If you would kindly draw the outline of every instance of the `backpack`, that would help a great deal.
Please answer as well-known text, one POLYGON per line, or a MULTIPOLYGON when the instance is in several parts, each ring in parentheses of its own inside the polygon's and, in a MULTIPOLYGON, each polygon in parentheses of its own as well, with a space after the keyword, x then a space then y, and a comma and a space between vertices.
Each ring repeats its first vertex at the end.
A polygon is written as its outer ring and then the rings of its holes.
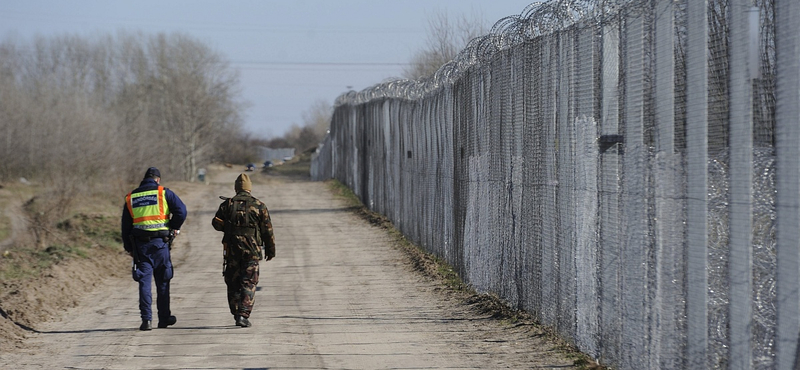
MULTIPOLYGON (((237 195, 228 200, 228 216, 225 222, 225 231, 226 236, 248 236, 254 238, 257 246, 262 245, 259 223, 257 217, 257 212, 252 212, 259 209, 257 201, 254 197, 247 195, 237 195)), ((251 252, 257 253, 260 251, 256 250, 251 252)))

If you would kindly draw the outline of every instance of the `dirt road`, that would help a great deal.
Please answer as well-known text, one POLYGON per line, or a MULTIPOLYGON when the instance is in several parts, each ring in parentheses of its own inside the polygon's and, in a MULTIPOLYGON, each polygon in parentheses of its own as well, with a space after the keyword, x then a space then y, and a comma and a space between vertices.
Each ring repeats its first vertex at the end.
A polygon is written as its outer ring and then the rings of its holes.
POLYGON ((508 325, 479 314, 440 293, 440 285, 412 271, 385 231, 355 216, 320 183, 264 177, 254 181, 253 194, 266 202, 272 214, 277 245, 277 258, 261 265, 261 276, 250 328, 236 327, 227 307, 224 282, 222 278, 221 235, 209 226, 221 195, 232 196, 233 181, 239 172, 227 171, 209 178, 210 184, 170 187, 186 201, 190 215, 173 249, 176 271, 172 286, 172 310, 179 320, 174 327, 140 332, 136 284, 129 278, 112 278, 88 296, 84 303, 66 312, 61 319, 37 326, 38 332, 28 337, 26 349, 0 355, 0 368, 7 369, 383 369, 489 369, 572 368, 572 361, 529 327, 508 325))

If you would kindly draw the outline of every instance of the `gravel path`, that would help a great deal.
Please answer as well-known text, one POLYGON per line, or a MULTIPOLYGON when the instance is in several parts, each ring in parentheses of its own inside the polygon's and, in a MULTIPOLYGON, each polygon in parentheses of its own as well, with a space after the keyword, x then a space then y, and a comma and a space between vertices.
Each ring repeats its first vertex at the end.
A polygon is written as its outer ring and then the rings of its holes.
POLYGON ((232 196, 233 181, 238 173, 231 170, 213 175, 209 185, 192 184, 172 189, 188 203, 189 218, 173 248, 176 271, 172 286, 172 308, 179 321, 173 327, 140 332, 136 284, 129 278, 111 278, 100 288, 89 294, 83 304, 66 312, 61 319, 37 326, 38 332, 29 337, 25 349, 0 355, 0 369, 139 369, 148 368, 171 369, 496 369, 501 368, 530 369, 573 368, 572 361, 528 326, 511 326, 480 314, 441 293, 441 285, 410 270, 404 254, 394 247, 386 231, 357 217, 321 183, 274 178, 255 174, 253 194, 266 202, 272 214, 277 244, 277 258, 261 264, 261 276, 250 328, 238 328, 229 314, 222 274, 221 235, 209 225, 222 195, 232 196))

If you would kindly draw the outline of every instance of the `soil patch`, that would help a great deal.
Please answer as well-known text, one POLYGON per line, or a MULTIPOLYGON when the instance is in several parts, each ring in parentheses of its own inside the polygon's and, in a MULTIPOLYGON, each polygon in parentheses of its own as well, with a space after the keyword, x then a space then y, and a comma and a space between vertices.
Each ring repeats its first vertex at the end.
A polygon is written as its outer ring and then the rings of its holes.
POLYGON ((86 295, 109 278, 119 277, 130 271, 121 271, 119 267, 125 265, 128 257, 121 248, 117 249, 95 246, 89 250, 92 258, 69 258, 52 265, 36 276, 12 282, 3 282, 0 288, 0 348, 7 349, 21 348, 25 346, 24 339, 28 333, 35 332, 38 323, 56 318, 68 308, 78 305, 86 295))

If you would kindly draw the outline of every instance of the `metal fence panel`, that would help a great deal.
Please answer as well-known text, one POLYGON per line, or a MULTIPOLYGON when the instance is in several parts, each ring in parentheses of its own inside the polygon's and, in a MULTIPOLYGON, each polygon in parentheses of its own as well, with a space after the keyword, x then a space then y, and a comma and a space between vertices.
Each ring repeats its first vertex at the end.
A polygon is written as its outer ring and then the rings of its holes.
POLYGON ((571 0, 530 4, 520 15, 503 19, 429 79, 392 81, 338 98, 329 135, 318 149, 310 170, 315 179, 335 178, 352 188, 367 206, 386 215, 409 239, 449 262, 464 280, 479 292, 495 294, 511 305, 527 311, 603 363, 622 369, 789 369, 796 368, 800 329, 800 165, 800 5, 790 0, 633 0, 627 1, 571 0))

